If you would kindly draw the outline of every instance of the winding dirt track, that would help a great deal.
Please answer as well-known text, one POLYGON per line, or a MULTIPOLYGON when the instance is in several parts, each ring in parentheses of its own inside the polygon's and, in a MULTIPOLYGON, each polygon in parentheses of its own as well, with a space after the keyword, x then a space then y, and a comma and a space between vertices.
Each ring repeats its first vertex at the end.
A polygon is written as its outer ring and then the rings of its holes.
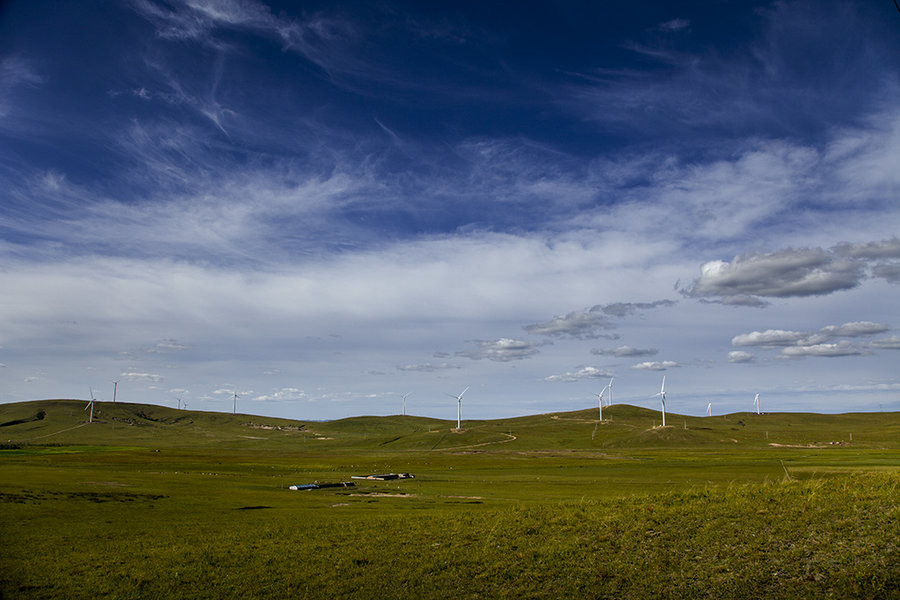
POLYGON ((68 428, 57 431, 52 433, 39 436, 31 439, 33 440, 42 439, 48 437, 67 431, 82 427, 89 423, 83 423, 78 425, 68 428))
POLYGON ((507 437, 507 439, 489 442, 485 442, 481 443, 462 446, 448 447, 439 449, 440 451, 453 450, 459 450, 475 448, 480 447, 497 444, 501 444, 508 443, 517 439, 517 437, 511 434, 503 433, 500 434, 507 437))

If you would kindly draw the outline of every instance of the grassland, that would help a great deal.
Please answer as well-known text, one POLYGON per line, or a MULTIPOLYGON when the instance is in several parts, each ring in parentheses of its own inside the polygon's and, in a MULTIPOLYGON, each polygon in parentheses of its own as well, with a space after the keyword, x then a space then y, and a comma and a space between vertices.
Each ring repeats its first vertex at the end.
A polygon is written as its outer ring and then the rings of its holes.
POLYGON ((2 598, 446 598, 765 598, 900 598, 900 508, 900 414, 739 414, 702 418, 670 416, 671 427, 657 428, 658 413, 620 404, 605 410, 602 424, 592 410, 464 424, 463 432, 450 429, 456 423, 416 417, 363 417, 323 423, 185 411, 143 405, 98 403, 94 423, 88 424, 83 402, 61 400, 0 405, 0 586, 2 598), (417 478, 403 481, 356 481, 356 487, 295 492, 286 488, 293 483, 349 481, 352 474, 411 471, 417 478))

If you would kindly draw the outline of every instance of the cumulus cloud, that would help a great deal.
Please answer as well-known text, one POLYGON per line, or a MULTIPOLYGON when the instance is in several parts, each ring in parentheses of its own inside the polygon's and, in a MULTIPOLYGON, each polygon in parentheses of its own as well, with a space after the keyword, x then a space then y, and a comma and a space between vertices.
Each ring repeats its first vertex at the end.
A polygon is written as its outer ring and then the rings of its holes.
POLYGON ((658 350, 654 348, 644 349, 624 345, 616 348, 598 349, 592 349, 591 354, 620 357, 629 357, 652 356, 657 354, 658 350))
POLYGON ((689 297, 730 297, 737 296, 788 297, 822 295, 853 288, 859 285, 864 276, 860 263, 847 259, 840 259, 833 254, 820 248, 801 248, 783 250, 766 254, 753 253, 737 256, 730 262, 720 260, 710 261, 701 266, 701 275, 685 292, 689 297))
POLYGON ((755 361, 755 357, 751 354, 747 352, 743 351, 732 351, 728 353, 728 361, 732 363, 747 363, 755 361))
POLYGON ((733 346, 759 346, 771 348, 771 347, 795 345, 808 337, 809 333, 793 331, 770 329, 762 332, 756 331, 745 334, 741 334, 733 337, 731 342, 733 346))
POLYGON ((632 369, 641 370, 663 371, 672 368, 678 367, 679 363, 672 361, 647 361, 636 364, 631 367, 632 369))
POLYGON ((493 341, 477 340, 472 341, 477 346, 474 350, 459 352, 455 355, 476 360, 486 359, 501 362, 526 359, 540 352, 535 345, 527 342, 508 338, 501 338, 493 341))
POLYGON ((881 277, 892 283, 900 283, 900 262, 890 260, 900 258, 900 240, 894 238, 876 242, 840 244, 830 249, 816 248, 790 248, 769 253, 752 253, 736 256, 732 261, 714 260, 701 265, 701 275, 681 292, 688 297, 712 299, 721 303, 756 306, 766 305, 758 297, 784 298, 823 295, 854 288, 869 276, 881 277))
POLYGON ((599 330, 612 328, 611 323, 597 311, 597 307, 579 312, 571 312, 565 315, 557 316, 546 322, 529 325, 524 327, 525 331, 531 334, 555 337, 563 337, 579 339, 595 339, 600 337, 599 330))
POLYGON ((841 341, 836 343, 826 343, 810 345, 800 345, 788 347, 781 350, 780 355, 784 357, 802 357, 806 356, 825 357, 837 357, 857 355, 864 353, 852 343, 845 341, 841 341))
POLYGON ((590 366, 580 366, 573 372, 568 372, 564 374, 548 376, 544 380, 550 382, 574 382, 589 379, 604 379, 608 377, 612 377, 615 373, 590 366))
POLYGON ((841 337, 862 337, 885 332, 890 328, 886 325, 869 321, 856 321, 842 324, 825 326, 817 332, 806 332, 770 329, 762 332, 756 331, 732 337, 732 346, 757 346, 770 349, 778 347, 809 347, 816 346, 841 337))

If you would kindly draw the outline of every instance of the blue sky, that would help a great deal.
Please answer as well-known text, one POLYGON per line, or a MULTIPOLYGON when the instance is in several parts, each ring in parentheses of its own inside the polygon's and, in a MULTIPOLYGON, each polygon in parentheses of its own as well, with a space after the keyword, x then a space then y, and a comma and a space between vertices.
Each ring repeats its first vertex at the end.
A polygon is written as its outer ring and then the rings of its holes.
POLYGON ((409 414, 455 419, 457 394, 467 386, 463 418, 492 418, 590 407, 613 375, 614 401, 650 407, 666 374, 669 411, 697 415, 748 410, 759 392, 763 411, 900 411, 900 104, 900 16, 892 2, 528 2, 524 3, 302 2, 167 0, 58 2, 12 0, 0 12, 0 402, 60 397, 111 399, 116 380, 118 400, 230 411, 234 392, 243 412, 307 419, 400 413, 403 393, 409 414))

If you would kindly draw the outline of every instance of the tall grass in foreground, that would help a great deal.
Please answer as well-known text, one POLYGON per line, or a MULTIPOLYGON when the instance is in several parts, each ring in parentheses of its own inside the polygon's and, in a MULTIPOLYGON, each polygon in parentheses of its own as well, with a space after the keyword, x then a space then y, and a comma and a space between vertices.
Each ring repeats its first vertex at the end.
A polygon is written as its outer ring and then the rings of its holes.
POLYGON ((341 513, 341 506, 313 510, 265 509, 192 512, 158 511, 167 499, 136 495, 105 511, 102 499, 5 494, 0 521, 2 532, 0 595, 4 598, 573 598, 861 598, 900 598, 898 473, 882 473, 722 487, 586 502, 533 504, 494 509, 468 510, 465 504, 420 512, 399 510, 341 513))

